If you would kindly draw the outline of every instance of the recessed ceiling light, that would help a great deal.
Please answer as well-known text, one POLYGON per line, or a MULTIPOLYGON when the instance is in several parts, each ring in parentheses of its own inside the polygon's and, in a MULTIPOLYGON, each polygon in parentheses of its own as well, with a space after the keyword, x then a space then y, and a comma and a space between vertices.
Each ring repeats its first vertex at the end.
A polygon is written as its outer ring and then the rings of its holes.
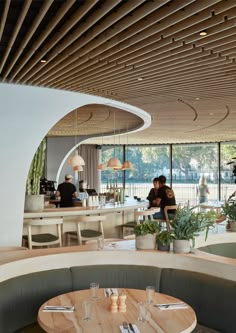
POLYGON ((138 81, 142 81, 143 79, 143 77, 138 77, 137 79, 138 81))
POLYGON ((198 97, 196 97, 195 100, 200 100, 200 98, 198 97))
POLYGON ((46 59, 41 59, 40 62, 42 63, 46 63, 47 62, 46 59))
POLYGON ((199 35, 200 33, 200 36, 206 36, 207 35, 207 31, 205 30, 201 31, 200 31, 199 35))
POLYGON ((212 112, 210 112, 209 115, 214 115, 214 113, 212 112))

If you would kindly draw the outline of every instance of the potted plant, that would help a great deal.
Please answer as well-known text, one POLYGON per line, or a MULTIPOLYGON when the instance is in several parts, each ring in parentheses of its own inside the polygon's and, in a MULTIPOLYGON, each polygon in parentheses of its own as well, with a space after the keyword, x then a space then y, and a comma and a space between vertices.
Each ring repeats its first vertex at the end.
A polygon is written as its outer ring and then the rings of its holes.
POLYGON ((25 210, 26 211, 34 211, 43 210, 44 206, 44 195, 40 195, 40 180, 43 174, 44 168, 45 157, 46 145, 46 138, 44 138, 38 148, 34 156, 30 167, 26 184, 25 210))
POLYGON ((157 234, 156 238, 157 242, 157 246, 158 250, 163 251, 170 251, 170 245, 173 239, 173 235, 167 230, 164 230, 157 234))
POLYGON ((195 247, 195 237, 199 236, 199 232, 205 231, 205 240, 207 239, 209 228, 214 225, 216 218, 216 214, 212 211, 205 212, 199 213, 201 212, 195 212, 188 207, 178 208, 173 219, 170 223, 172 230, 172 234, 174 239, 173 242, 173 251, 176 253, 190 253, 190 239, 192 242, 192 246, 195 247))
POLYGON ((222 208, 223 213, 226 217, 228 222, 228 230, 235 232, 236 230, 236 202, 235 200, 231 200, 226 202, 222 208))
POLYGON ((149 220, 141 223, 135 226, 134 231, 135 235, 136 247, 138 249, 155 249, 156 247, 156 236, 159 231, 160 231, 160 227, 158 223, 154 221, 149 220))

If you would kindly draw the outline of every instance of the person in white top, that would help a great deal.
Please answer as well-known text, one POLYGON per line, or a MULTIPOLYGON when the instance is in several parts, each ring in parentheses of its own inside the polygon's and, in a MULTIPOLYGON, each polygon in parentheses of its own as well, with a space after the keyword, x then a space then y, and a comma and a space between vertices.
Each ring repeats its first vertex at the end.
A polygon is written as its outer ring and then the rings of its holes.
POLYGON ((197 186, 197 190, 198 202, 200 203, 207 202, 208 200, 208 194, 210 194, 208 186, 206 180, 205 176, 202 176, 199 180, 199 185, 197 186))

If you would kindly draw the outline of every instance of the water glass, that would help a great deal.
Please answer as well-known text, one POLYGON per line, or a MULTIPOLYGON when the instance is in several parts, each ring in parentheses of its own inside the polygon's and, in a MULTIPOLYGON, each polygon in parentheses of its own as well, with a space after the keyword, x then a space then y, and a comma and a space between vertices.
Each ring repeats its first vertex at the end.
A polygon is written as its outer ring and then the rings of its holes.
POLYGON ((149 305, 150 304, 154 302, 155 288, 154 286, 147 286, 146 289, 146 301, 149 305))
POLYGON ((145 322, 147 318, 147 310, 146 303, 140 302, 138 304, 138 321, 145 322))
POLYGON ((90 292, 91 298, 95 299, 98 298, 97 291, 99 288, 99 283, 97 282, 94 282, 90 283, 90 292))
POLYGON ((90 320, 91 320, 92 315, 93 303, 88 301, 83 301, 82 305, 83 313, 83 320, 89 321, 90 320))
POLYGON ((98 238, 97 240, 98 250, 102 250, 104 247, 104 239, 102 238, 98 238))

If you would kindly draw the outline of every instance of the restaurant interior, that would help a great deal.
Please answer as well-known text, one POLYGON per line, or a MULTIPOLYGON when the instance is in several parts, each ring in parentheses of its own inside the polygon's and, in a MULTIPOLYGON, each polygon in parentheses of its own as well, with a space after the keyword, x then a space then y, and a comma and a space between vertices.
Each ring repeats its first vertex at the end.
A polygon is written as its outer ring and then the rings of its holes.
MULTIPOLYGON (((154 177, 166 172, 167 182, 178 194, 177 203, 180 208, 190 206, 197 214, 215 210, 219 214, 225 200, 236 190, 234 169, 236 164, 236 107, 235 44, 236 4, 234 0, 67 0, 29 1, 0 1, 0 120, 2 190, 0 194, 1 209, 0 258, 0 293, 6 303, 17 294, 15 287, 19 284, 23 290, 29 282, 29 300, 26 291, 22 301, 28 309, 14 312, 12 323, 6 322, 4 310, 0 310, 0 330, 6 332, 91 332, 95 330, 102 332, 146 333, 213 332, 234 333, 236 329, 231 309, 236 281, 235 233, 226 228, 228 220, 219 221, 209 230, 207 242, 203 231, 195 240, 195 247, 186 254, 170 252, 161 252, 156 249, 137 249, 133 226, 127 224, 145 220, 140 212, 146 212, 148 205, 146 198, 154 177), (133 310, 113 321, 111 314, 101 313, 101 322, 96 318, 85 325, 78 313, 66 314, 61 320, 61 329, 41 310, 55 301, 63 306, 63 299, 52 298, 62 294, 87 289, 94 277, 100 281, 100 288, 115 287, 127 294, 127 306, 137 300, 129 288, 143 289, 150 284, 156 286, 155 302, 159 295, 167 295, 163 302, 185 301, 189 306, 180 320, 177 309, 173 311, 173 324, 168 324, 169 310, 163 320, 150 310, 143 329, 141 320, 135 321, 138 302, 133 310), (213 156, 216 178, 209 180, 211 204, 200 207, 195 196, 198 178, 204 173, 200 168, 193 182, 194 197, 185 189, 178 193, 175 171, 175 148, 191 146, 206 147, 214 145, 217 156, 213 156), (131 157, 131 149, 144 149, 150 146, 162 152, 168 149, 168 164, 159 168, 157 159, 153 172, 146 178, 147 187, 143 191, 129 184, 131 170, 137 168, 131 157), (33 158, 43 140, 45 140, 45 157, 41 179, 42 188, 48 184, 42 210, 31 211, 25 208, 28 176, 33 158), (86 185, 93 195, 79 200, 70 208, 61 208, 54 196, 57 186, 64 181, 65 174, 70 174, 79 193, 79 180, 86 180, 86 185), (28 238, 36 223, 37 233, 49 232, 55 219, 61 241, 36 247, 28 238), (105 237, 102 244, 94 234, 81 234, 80 224, 89 225, 96 213, 99 218, 99 232, 105 237), (35 285, 40 279, 51 287, 34 293, 35 285), (224 304, 214 305, 214 295, 222 298, 225 292, 224 304), (66 315, 74 315, 67 327, 63 326, 66 315), (223 146, 229 146, 230 154, 224 157, 223 146), (109 161, 118 159, 121 164, 109 166, 109 161), (207 290, 201 302, 201 287, 207 290), (112 266, 117 273, 117 281, 112 274, 112 266), (222 171, 229 174, 224 183, 222 171), (125 327, 125 321, 131 321, 131 327, 125 327), (172 284, 165 283, 165 275, 172 284), (53 284, 58 272, 58 283, 53 284), (81 157, 83 162, 73 163, 81 157), (95 201, 94 194, 101 194, 95 201), (105 326, 106 315, 109 325, 105 326), (103 160, 108 155, 110 160, 103 160)), ((199 165, 207 158, 203 155, 198 161, 199 165)), ((136 179, 146 172, 141 170, 136 179)), ((147 156, 150 165, 153 157, 147 156)), ((140 301, 146 298, 140 294, 140 301)))

